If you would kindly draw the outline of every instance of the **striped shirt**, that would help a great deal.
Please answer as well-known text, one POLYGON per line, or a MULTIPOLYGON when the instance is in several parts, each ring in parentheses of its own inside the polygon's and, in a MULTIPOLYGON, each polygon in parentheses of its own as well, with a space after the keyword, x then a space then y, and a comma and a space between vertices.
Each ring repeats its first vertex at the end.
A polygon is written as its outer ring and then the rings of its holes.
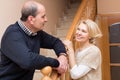
POLYGON ((37 33, 33 33, 30 29, 25 26, 21 20, 19 20, 18 23, 19 25, 26 34, 30 36, 34 36, 38 34, 37 33))

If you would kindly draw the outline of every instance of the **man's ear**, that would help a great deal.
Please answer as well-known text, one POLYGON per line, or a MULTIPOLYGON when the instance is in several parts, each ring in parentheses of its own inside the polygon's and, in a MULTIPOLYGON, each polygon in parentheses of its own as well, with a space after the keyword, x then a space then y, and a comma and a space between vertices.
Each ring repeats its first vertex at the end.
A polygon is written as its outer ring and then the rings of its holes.
POLYGON ((29 23, 32 24, 33 24, 33 23, 35 19, 33 16, 29 16, 28 19, 29 23))

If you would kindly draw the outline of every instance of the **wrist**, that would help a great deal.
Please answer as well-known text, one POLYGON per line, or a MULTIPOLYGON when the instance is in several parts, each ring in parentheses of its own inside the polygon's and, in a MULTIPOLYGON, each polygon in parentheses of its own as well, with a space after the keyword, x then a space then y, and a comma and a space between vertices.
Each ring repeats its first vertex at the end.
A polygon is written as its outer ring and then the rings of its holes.
POLYGON ((60 53, 59 56, 63 55, 64 56, 66 57, 68 55, 65 53, 60 53))

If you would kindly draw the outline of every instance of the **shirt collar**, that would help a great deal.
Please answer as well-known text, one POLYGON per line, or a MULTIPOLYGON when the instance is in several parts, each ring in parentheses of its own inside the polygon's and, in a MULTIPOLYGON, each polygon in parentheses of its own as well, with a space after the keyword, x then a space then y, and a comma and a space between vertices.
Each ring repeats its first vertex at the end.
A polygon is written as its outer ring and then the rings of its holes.
POLYGON ((26 34, 30 36, 34 36, 38 34, 37 33, 33 33, 30 29, 25 26, 21 20, 19 20, 18 23, 20 27, 26 34))

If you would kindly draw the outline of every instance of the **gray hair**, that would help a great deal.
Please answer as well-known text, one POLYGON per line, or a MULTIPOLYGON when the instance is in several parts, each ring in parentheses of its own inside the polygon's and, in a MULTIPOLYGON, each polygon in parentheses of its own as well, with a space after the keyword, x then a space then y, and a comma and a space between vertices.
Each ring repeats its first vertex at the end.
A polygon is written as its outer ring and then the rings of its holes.
POLYGON ((23 6, 22 10, 21 11, 21 15, 22 15, 20 19, 23 21, 26 21, 29 15, 30 17, 30 15, 34 17, 37 15, 37 5, 35 3, 31 3, 31 4, 23 6))

